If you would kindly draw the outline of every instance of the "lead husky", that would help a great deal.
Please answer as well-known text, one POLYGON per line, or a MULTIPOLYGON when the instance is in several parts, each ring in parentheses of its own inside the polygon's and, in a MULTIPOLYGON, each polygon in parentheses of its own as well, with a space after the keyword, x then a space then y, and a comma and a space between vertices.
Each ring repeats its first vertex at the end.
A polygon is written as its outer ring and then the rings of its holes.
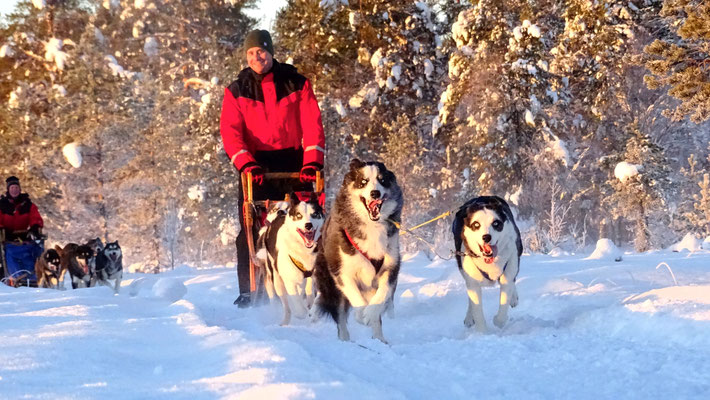
POLYGON ((373 337, 386 343, 382 330, 381 315, 392 302, 400 267, 399 238, 399 226, 403 202, 402 193, 392 172, 379 162, 363 162, 355 158, 351 163, 333 207, 325 223, 317 257, 315 277, 319 293, 316 302, 319 312, 330 314, 338 326, 338 337, 342 340, 349 340, 347 323, 350 307, 354 307, 356 319, 361 323, 372 327, 373 337))
POLYGON ((269 298, 273 300, 274 292, 281 298, 284 314, 281 325, 287 325, 290 321, 292 308, 297 318, 304 318, 313 302, 313 290, 312 277, 317 251, 317 245, 324 219, 323 210, 314 194, 308 201, 300 201, 296 194, 291 194, 288 206, 284 209, 283 202, 277 203, 267 217, 268 227, 262 231, 257 243, 257 255, 258 263, 266 267, 266 276, 265 285, 269 298))
POLYGON ((486 332, 486 324, 481 303, 482 286, 489 286, 499 282, 501 291, 498 312, 494 319, 495 325, 502 329, 508 318, 508 306, 517 307, 518 297, 515 282, 519 269, 519 262, 523 247, 519 230, 515 223, 512 213, 508 205, 502 198, 495 196, 481 196, 467 202, 457 212, 452 226, 458 267, 465 281, 469 299, 468 308, 464 322, 465 326, 470 327, 474 325, 479 332, 486 332), (464 251, 460 251, 463 243, 464 251))
POLYGON ((118 241, 106 243, 104 248, 99 250, 96 256, 95 269, 96 283, 102 285, 112 287, 110 280, 113 280, 113 289, 116 294, 119 292, 122 278, 122 251, 118 241))

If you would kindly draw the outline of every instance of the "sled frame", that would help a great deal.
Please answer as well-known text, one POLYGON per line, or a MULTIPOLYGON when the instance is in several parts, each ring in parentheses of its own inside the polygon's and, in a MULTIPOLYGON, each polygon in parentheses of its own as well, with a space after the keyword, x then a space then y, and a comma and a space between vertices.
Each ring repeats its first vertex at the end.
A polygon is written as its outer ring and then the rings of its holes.
MULTIPOLYGON (((244 227, 241 228, 246 230, 247 241, 249 254, 250 280, 250 290, 252 299, 259 300, 265 291, 264 283, 265 271, 253 262, 256 256, 255 242, 256 240, 253 233, 255 227, 257 231, 261 228, 260 219, 255 219, 255 213, 259 207, 267 208, 271 202, 289 200, 288 193, 284 199, 253 200, 253 185, 251 172, 241 173, 241 185, 244 200, 242 213, 244 217, 244 227)), ((298 180, 300 176, 300 172, 273 172, 269 173, 264 173, 264 180, 285 179, 294 179, 298 180)), ((313 192, 317 195, 324 193, 324 183, 322 171, 316 171, 315 191, 313 192)))

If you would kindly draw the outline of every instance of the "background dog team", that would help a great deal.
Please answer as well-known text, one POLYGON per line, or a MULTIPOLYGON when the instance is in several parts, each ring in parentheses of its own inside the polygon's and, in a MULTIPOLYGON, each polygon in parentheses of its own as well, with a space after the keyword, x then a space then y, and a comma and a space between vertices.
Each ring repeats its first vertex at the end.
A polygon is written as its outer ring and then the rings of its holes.
POLYGON ((62 247, 57 245, 53 248, 46 249, 35 263, 35 271, 38 287, 57 289, 63 289, 65 276, 68 272, 73 289, 92 287, 102 285, 111 287, 115 293, 119 292, 123 272, 121 248, 118 241, 103 243, 98 237, 83 244, 69 243, 62 247))

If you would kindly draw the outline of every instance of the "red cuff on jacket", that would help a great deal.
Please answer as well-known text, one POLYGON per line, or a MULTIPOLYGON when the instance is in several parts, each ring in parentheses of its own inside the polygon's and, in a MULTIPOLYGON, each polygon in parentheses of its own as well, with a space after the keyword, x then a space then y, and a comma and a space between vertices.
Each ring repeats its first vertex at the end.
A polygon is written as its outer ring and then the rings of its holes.
POLYGON ((241 171, 244 167, 246 165, 250 163, 256 163, 256 161, 248 150, 240 150, 234 155, 233 155, 231 160, 237 169, 241 171))
POLYGON ((324 151, 325 151, 322 147, 315 145, 311 146, 307 146, 304 150, 304 156, 303 165, 306 165, 310 163, 316 163, 322 165, 324 164, 324 151))

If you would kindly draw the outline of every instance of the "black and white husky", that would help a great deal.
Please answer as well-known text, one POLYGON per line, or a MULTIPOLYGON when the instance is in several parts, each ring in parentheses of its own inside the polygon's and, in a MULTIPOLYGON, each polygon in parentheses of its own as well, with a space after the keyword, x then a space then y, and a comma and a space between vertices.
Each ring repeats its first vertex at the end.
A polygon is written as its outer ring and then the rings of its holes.
POLYGON ((257 245, 257 262, 266 268, 265 286, 269 298, 273 300, 275 293, 281 300, 284 313, 281 325, 287 325, 290 321, 292 309, 296 317, 303 318, 308 315, 308 309, 313 305, 314 297, 312 277, 317 251, 317 245, 324 219, 323 210, 314 194, 308 201, 300 201, 296 194, 291 194, 289 203, 280 202, 270 209, 267 219, 267 226, 261 230, 257 245))
POLYGON ((340 340, 349 340, 347 321, 350 309, 354 307, 356 319, 361 323, 372 327, 373 337, 386 343, 382 330, 381 315, 392 303, 400 267, 399 234, 403 197, 394 174, 380 162, 364 162, 354 159, 340 189, 333 207, 326 220, 316 261, 316 282, 319 293, 316 302, 319 312, 330 314, 337 324, 340 340))
POLYGON ((114 293, 119 293, 123 270, 122 263, 122 251, 118 241, 112 242, 106 243, 105 247, 97 252, 95 266, 96 283, 102 285, 113 287, 114 293), (114 281, 112 286, 110 280, 114 281))
POLYGON ((509 307, 515 307, 519 303, 515 282, 519 269, 519 261, 523 250, 520 233, 509 206, 502 198, 495 196, 481 196, 467 202, 457 212, 452 226, 458 267, 465 281, 469 298, 468 307, 464 323, 468 328, 474 325, 479 332, 485 332, 487 328, 483 313, 481 287, 494 285, 497 281, 500 285, 500 294, 499 309, 493 323, 501 329, 507 321, 509 307))

